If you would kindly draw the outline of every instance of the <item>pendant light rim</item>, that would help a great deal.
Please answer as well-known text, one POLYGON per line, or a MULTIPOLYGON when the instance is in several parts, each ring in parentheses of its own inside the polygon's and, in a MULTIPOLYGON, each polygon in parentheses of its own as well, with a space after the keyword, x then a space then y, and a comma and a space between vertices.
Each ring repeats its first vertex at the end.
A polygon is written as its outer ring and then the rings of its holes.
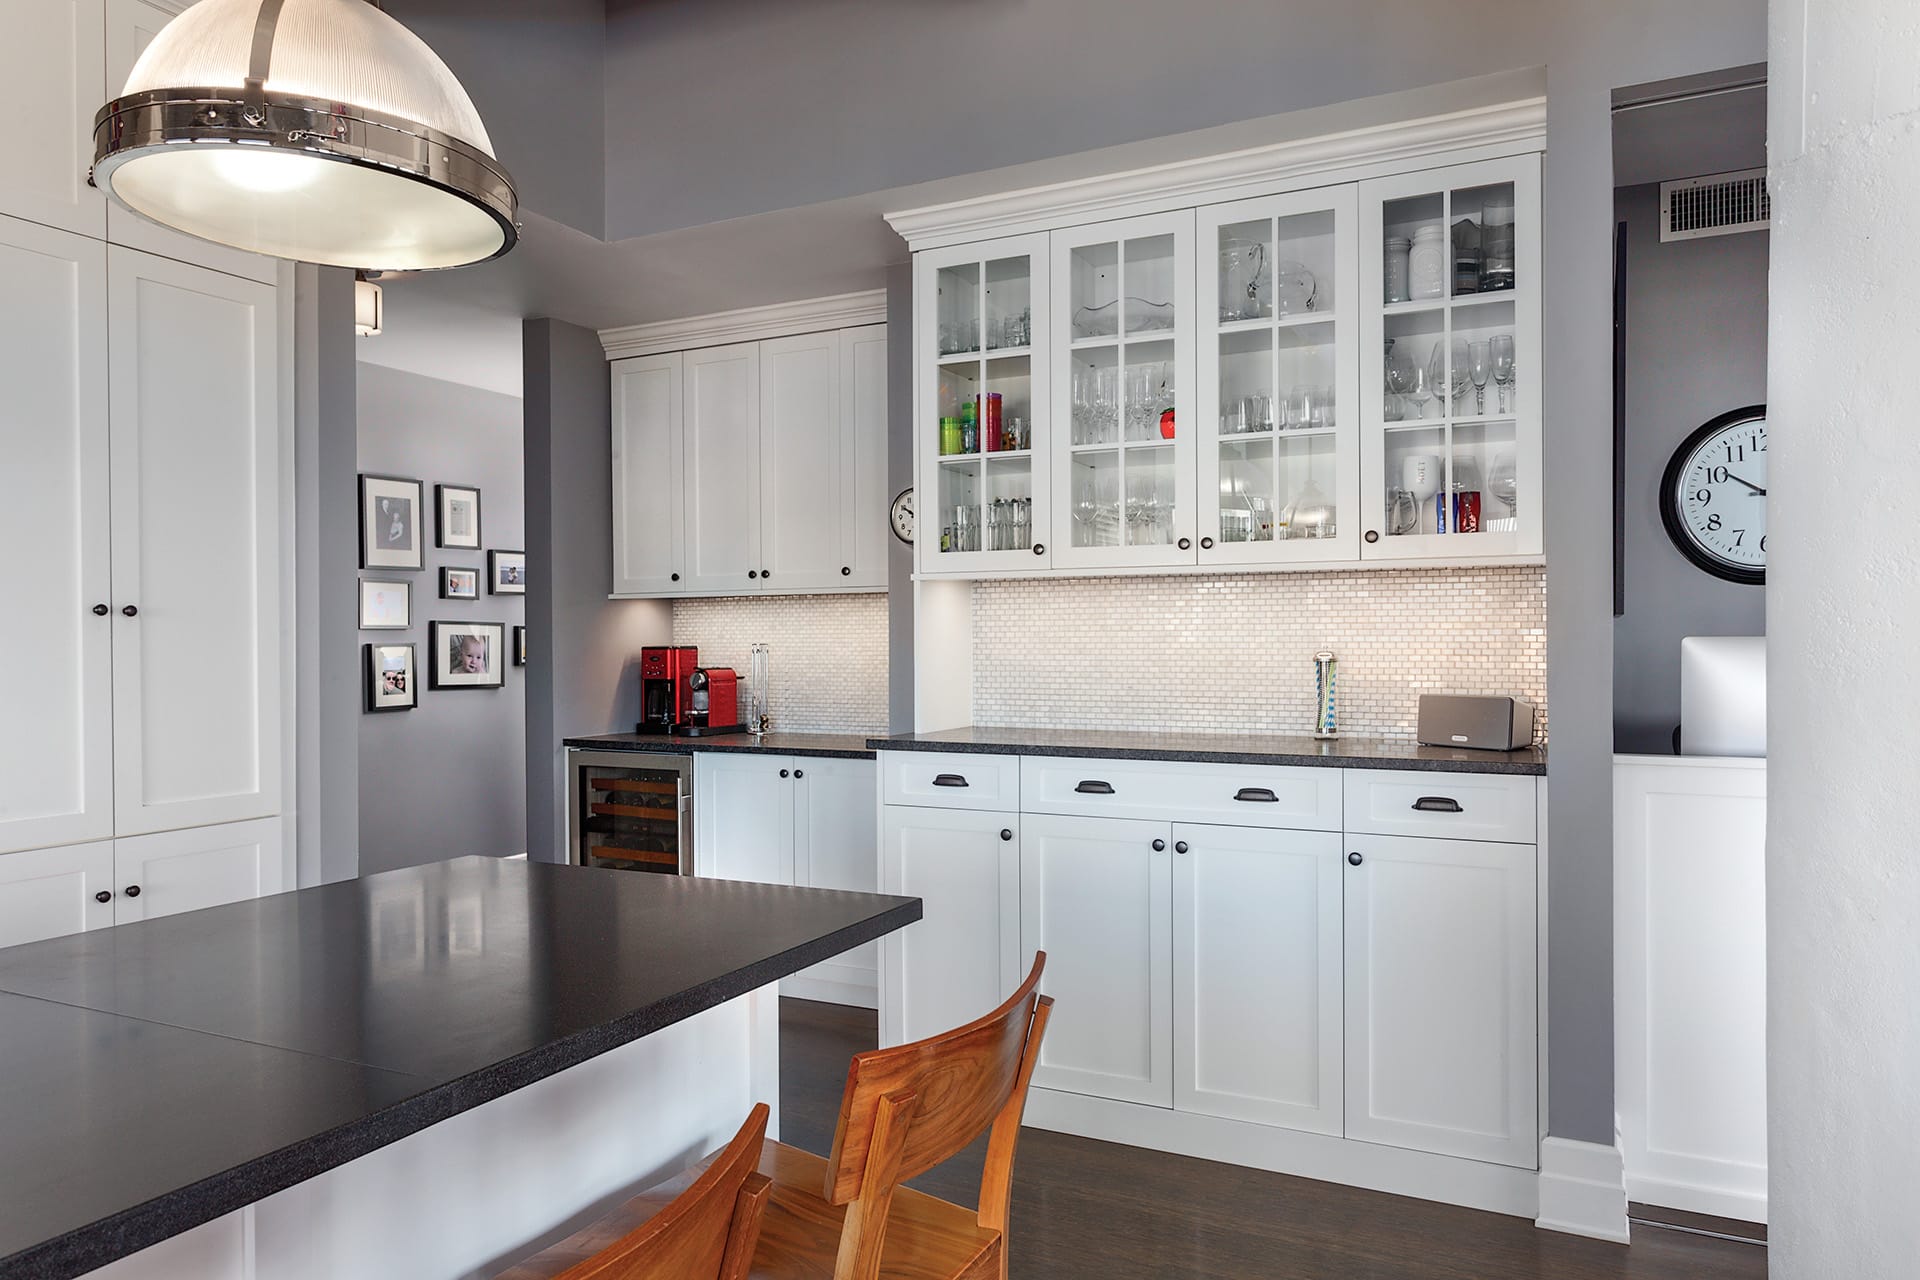
MULTIPOLYGON (((473 144, 410 119, 344 103, 276 92, 227 87, 184 87, 141 91, 113 99, 99 109, 94 124, 94 162, 88 180, 135 214, 190 235, 193 229, 162 222, 123 200, 113 190, 111 175, 125 161, 190 145, 264 148, 368 168, 425 184, 462 199, 488 214, 501 230, 501 244, 492 254, 461 263, 425 269, 451 269, 499 258, 515 247, 518 237, 518 197, 511 176, 496 158, 473 144)), ((395 270, 395 263, 339 259, 325 264, 395 270)))

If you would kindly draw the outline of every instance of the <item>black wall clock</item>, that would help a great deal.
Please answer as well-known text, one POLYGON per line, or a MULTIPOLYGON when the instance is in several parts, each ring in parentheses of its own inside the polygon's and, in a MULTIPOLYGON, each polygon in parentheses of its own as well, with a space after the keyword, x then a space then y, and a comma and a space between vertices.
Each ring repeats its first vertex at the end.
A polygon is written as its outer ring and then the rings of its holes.
POLYGON ((1761 585, 1765 580, 1767 537, 1767 426, 1765 405, 1753 405, 1719 415, 1692 432, 1672 454, 1660 486, 1660 508, 1664 526, 1673 543, 1696 566, 1728 581, 1761 585))

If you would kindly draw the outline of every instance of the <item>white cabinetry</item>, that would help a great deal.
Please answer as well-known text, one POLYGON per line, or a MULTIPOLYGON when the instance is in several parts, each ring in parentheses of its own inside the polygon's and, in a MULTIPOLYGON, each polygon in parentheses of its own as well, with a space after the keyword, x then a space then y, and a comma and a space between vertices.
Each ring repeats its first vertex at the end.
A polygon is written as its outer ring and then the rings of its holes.
POLYGON ((115 893, 113 841, 105 840, 54 848, 26 850, 0 856, 0 947, 7 947, 115 924, 115 893))
POLYGON ((1172 1105, 1172 836, 1169 824, 1149 821, 1028 814, 1020 835, 1020 954, 1025 957, 1044 950, 1050 959, 1041 986, 1056 999, 1057 1014, 1049 1027, 1034 1074, 1035 1085, 1160 1106, 1172 1105))
POLYGON ((704 877, 776 884, 794 884, 794 807, 791 759, 719 752, 696 756, 694 773, 695 871, 704 877))
POLYGON ((1530 845, 1407 837, 1349 836, 1345 897, 1346 1135, 1353 1138, 1532 1168, 1538 1156, 1535 849, 1530 845))
POLYGON ((0 133, 0 170, 7 178, 0 186, 0 212, 97 238, 104 234, 104 198, 85 182, 92 158, 93 115, 106 99, 103 50, 104 15, 101 0, 10 0, 5 13, 6 40, 0 42, 0 79, 27 109, 27 117, 0 133))
POLYGON ((886 325, 870 326, 619 359, 612 361, 614 596, 782 594, 885 590, 886 583, 886 325))

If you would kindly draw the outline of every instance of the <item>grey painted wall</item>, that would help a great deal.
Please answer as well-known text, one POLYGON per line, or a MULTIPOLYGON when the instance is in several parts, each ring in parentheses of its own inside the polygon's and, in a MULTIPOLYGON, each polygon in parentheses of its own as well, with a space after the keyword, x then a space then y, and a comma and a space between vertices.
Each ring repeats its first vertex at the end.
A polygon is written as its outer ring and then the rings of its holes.
POLYGON ((1617 751, 1666 753, 1679 717, 1679 642, 1686 635, 1751 635, 1765 632, 1765 588, 1725 582, 1694 567, 1664 533, 1659 514, 1659 483, 1670 455, 1691 431, 1718 413, 1766 400, 1768 234, 1763 231, 1661 244, 1659 237, 1659 190, 1655 182, 1616 191, 1616 216, 1628 224, 1627 273, 1628 376, 1625 463, 1625 614, 1614 624, 1614 732, 1617 751))
POLYGON ((359 869, 357 728, 360 673, 357 622, 357 421, 352 274, 342 270, 302 265, 295 269, 294 328, 295 398, 295 634, 296 830, 298 879, 301 887, 355 877, 359 869))
MULTIPOLYGON (((425 570, 392 575, 413 581, 410 630, 359 632, 359 642, 414 642, 420 686, 415 710, 358 715, 360 870, 369 873, 470 854, 508 856, 525 851, 525 669, 506 665, 504 688, 496 690, 433 690, 428 687, 430 620, 500 621, 510 644, 511 628, 524 621, 524 596, 485 594, 485 548, 516 550, 524 548, 520 402, 510 396, 364 363, 358 368, 358 454, 360 471, 421 479, 430 511, 435 483, 456 483, 480 488, 482 550, 441 550, 432 545, 432 519, 423 522, 425 570), (438 599, 438 570, 441 565, 481 569, 483 594, 475 602, 438 599)), ((362 698, 357 688, 350 706, 358 713, 362 698)), ((381 571, 361 570, 359 577, 389 576, 381 571)))
POLYGON ((526 601, 529 632, 524 784, 529 856, 537 860, 565 860, 565 825, 562 739, 571 735, 631 731, 638 716, 637 661, 641 646, 671 642, 671 604, 663 601, 608 601, 612 574, 610 458, 610 379, 604 351, 595 332, 558 321, 532 318, 523 327, 524 443, 529 591, 526 601))

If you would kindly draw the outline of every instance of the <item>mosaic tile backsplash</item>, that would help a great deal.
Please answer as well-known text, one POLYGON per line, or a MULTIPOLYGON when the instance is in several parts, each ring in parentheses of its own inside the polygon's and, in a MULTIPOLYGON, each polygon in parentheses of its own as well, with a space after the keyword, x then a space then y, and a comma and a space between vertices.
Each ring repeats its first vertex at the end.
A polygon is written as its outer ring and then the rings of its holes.
POLYGON ((974 587, 974 723, 991 726, 1309 732, 1314 725, 1314 652, 1327 648, 1336 653, 1339 729, 1350 735, 1412 740, 1419 693, 1512 694, 1536 706, 1536 741, 1547 737, 1545 571, 1538 567, 1237 575, 981 581, 974 587))
POLYGON ((752 644, 765 642, 770 648, 770 713, 775 730, 795 732, 885 733, 888 722, 888 596, 873 594, 685 599, 674 602, 673 642, 699 646, 701 665, 732 668, 741 674, 743 700, 752 644))

